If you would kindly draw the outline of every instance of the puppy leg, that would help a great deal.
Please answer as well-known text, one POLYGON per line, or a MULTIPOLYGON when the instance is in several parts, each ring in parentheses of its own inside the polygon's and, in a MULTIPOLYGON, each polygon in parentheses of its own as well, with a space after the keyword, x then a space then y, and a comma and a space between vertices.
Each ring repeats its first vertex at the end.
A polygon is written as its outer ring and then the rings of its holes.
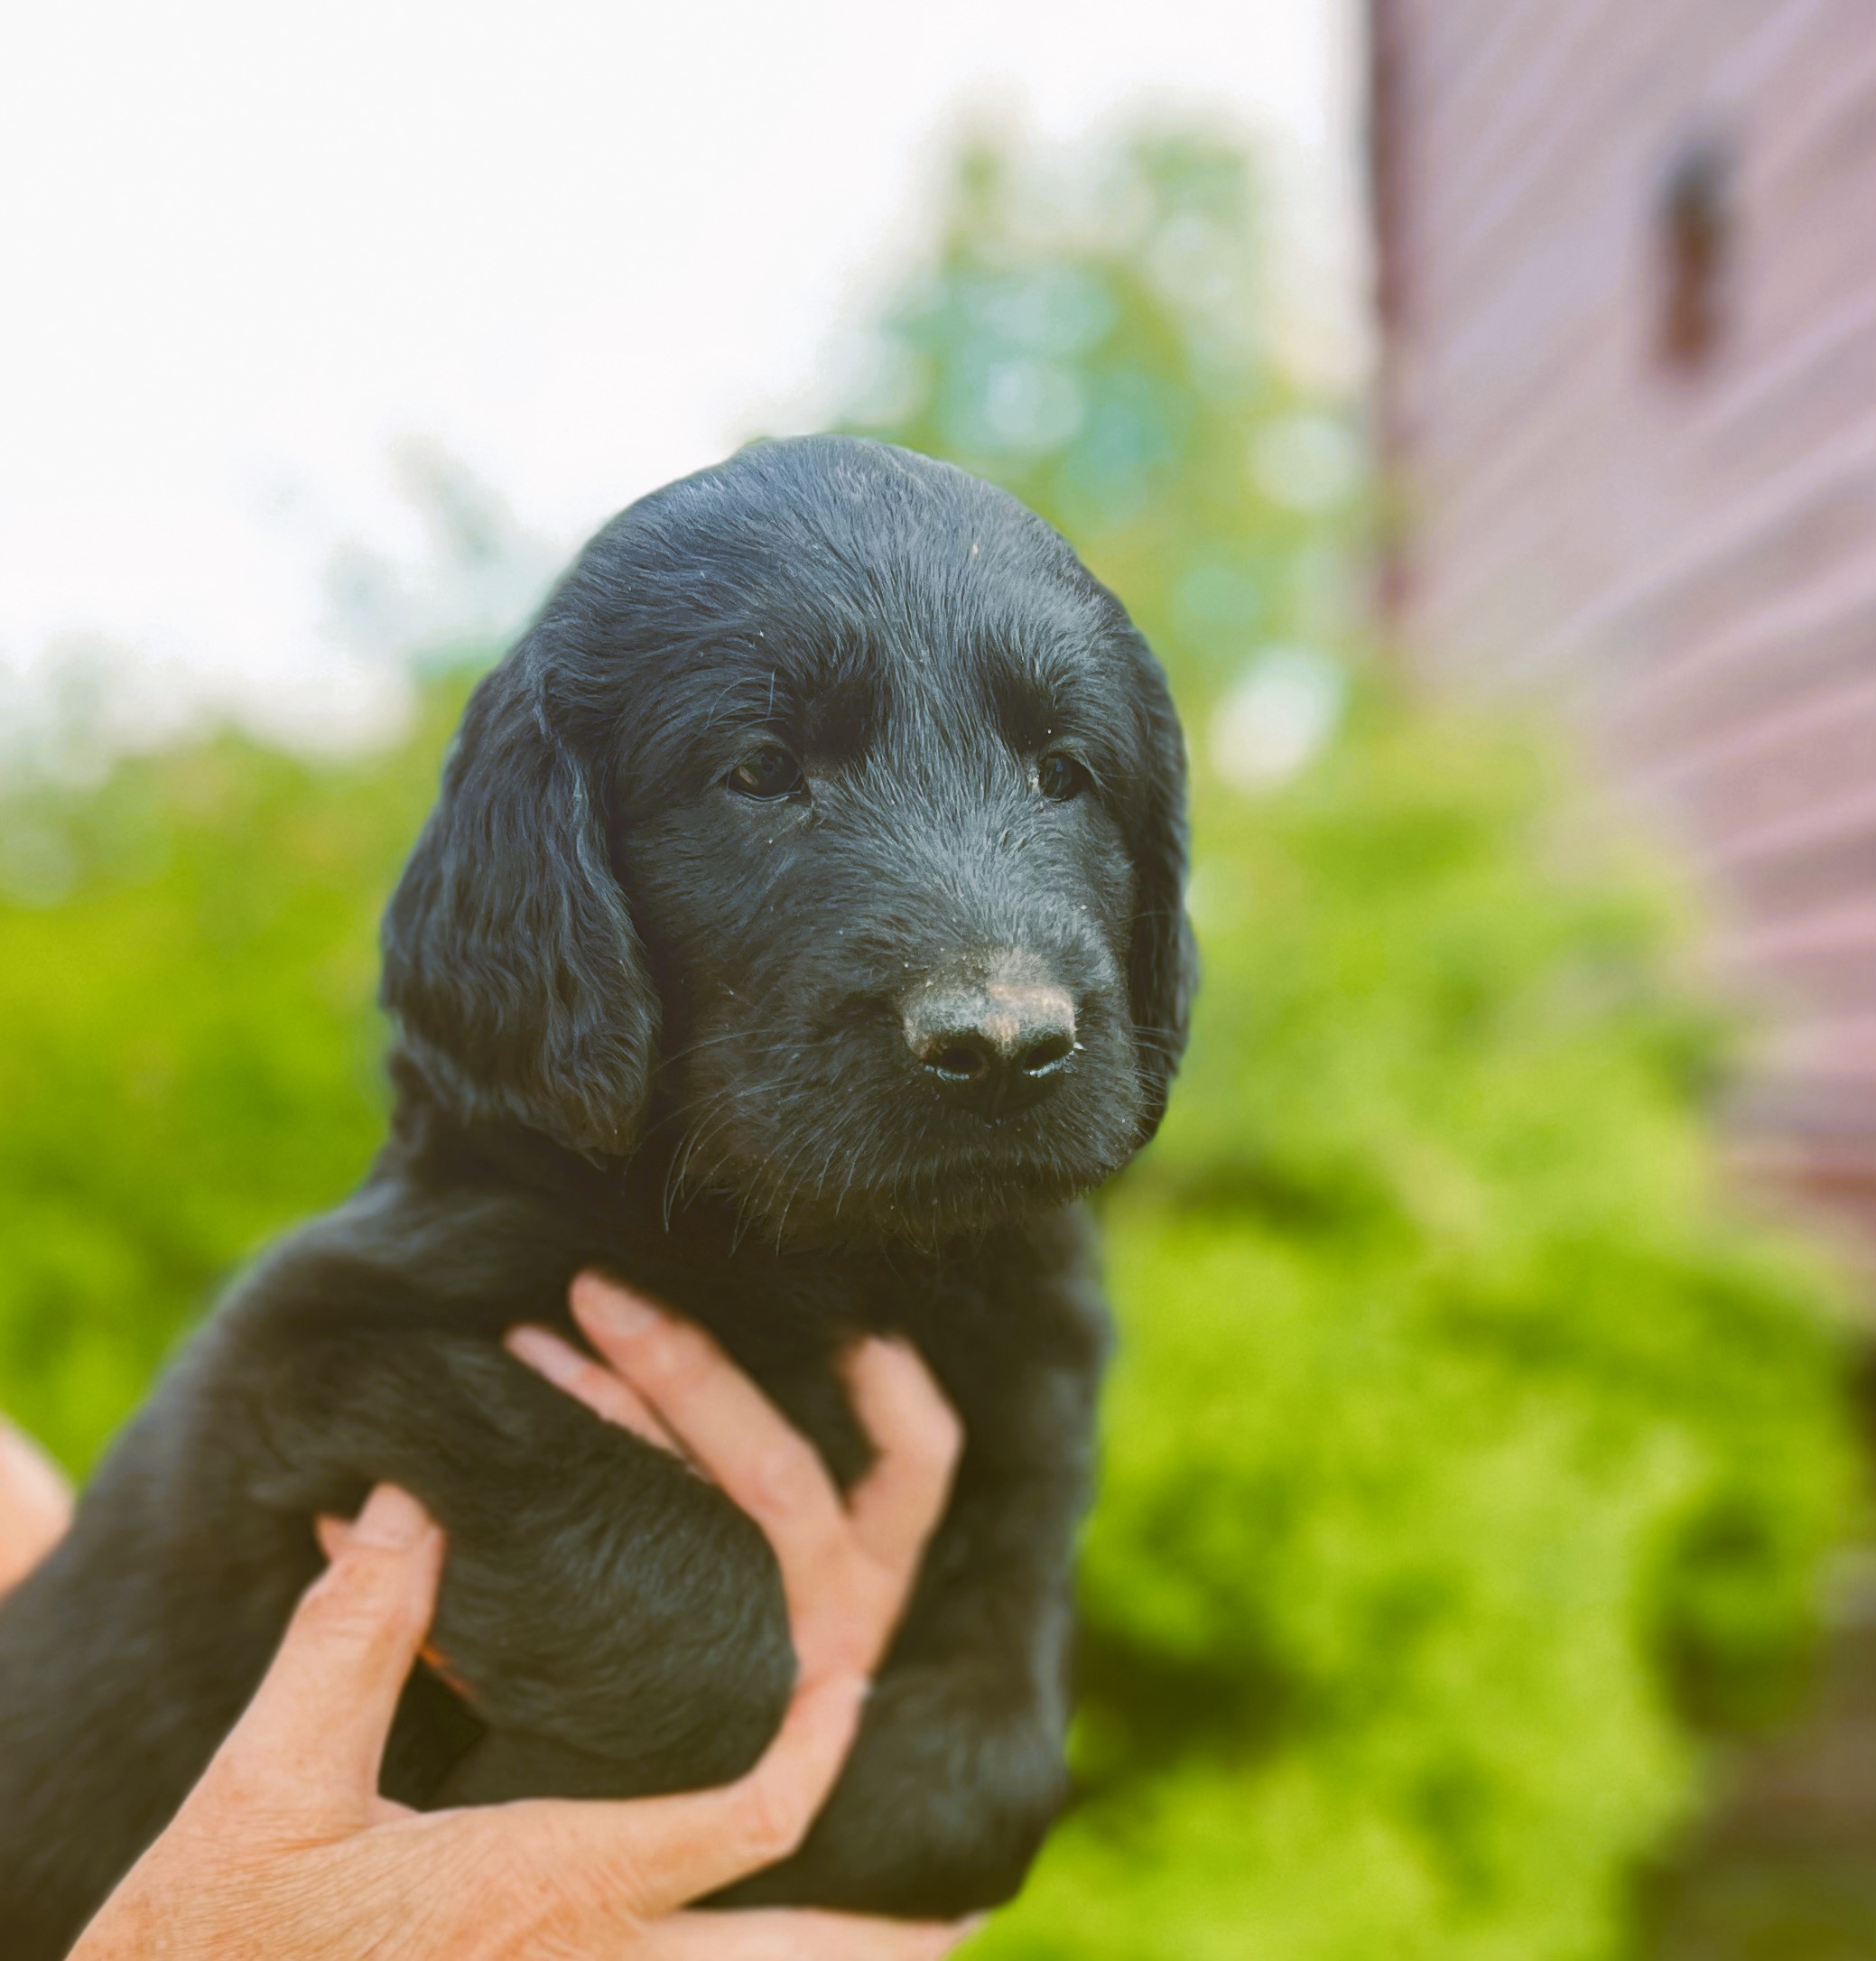
POLYGON ((553 1794, 555 1785, 533 1781, 538 1767, 560 1759, 494 1741, 510 1733, 611 1762, 608 1788, 617 1791, 688 1789, 729 1780, 751 1764, 779 1724, 794 1671, 779 1575, 760 1531, 718 1491, 627 1431, 601 1423, 488 1340, 428 1328, 352 1340, 311 1338, 275 1364, 294 1384, 260 1399, 268 1466, 253 1494, 265 1505, 304 1514, 350 1508, 369 1482, 388 1478, 414 1492, 445 1528, 450 1546, 432 1644, 443 1674, 464 1687, 469 1707, 490 1732, 461 1772, 486 1798, 553 1794))
POLYGON ((996 1371, 997 1401, 958 1399, 969 1438, 950 1508, 929 1551, 921 1584, 867 1709, 859 1738, 832 1796, 799 1854, 726 1895, 733 1904, 803 1903, 917 1918, 949 1919, 1004 1901, 1015 1893, 1066 1795, 1067 1650, 1072 1628, 1071 1566, 1073 1533, 1087 1500, 1090 1434, 1099 1357, 996 1371))

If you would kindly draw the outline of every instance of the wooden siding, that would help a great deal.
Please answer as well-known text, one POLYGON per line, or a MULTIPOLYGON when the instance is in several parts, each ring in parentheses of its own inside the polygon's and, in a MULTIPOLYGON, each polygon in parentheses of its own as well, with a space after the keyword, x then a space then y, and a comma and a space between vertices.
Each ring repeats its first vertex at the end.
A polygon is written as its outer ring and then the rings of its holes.
POLYGON ((1430 671, 1462 683, 1551 690, 1582 718, 1616 780, 1708 869, 1722 915, 1719 961, 1774 1012, 1760 1067, 1740 1111, 1750 1149, 1876 1222, 1876 0, 1373 0, 1374 159, 1383 345, 1381 431, 1402 490, 1402 527, 1386 588, 1398 638, 1430 671), (1712 341, 1690 358, 1669 352, 1668 297, 1689 264, 1667 214, 1693 159, 1718 160, 1723 188, 1712 341))

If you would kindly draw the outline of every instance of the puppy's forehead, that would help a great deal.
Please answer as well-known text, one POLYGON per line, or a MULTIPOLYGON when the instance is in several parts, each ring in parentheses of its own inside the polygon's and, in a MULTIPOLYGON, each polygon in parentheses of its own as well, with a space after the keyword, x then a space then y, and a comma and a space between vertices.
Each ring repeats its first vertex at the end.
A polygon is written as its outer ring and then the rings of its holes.
POLYGON ((838 752, 941 734, 957 740, 1009 735, 1114 692, 1092 623, 1077 610, 1064 613, 1041 582, 1000 581, 982 592, 961 591, 928 579, 927 565, 887 562, 876 568, 875 590, 861 593, 794 580, 749 589, 689 666, 690 690, 709 689, 715 715, 788 727, 813 748, 838 752))
POLYGON ((1013 497, 959 470, 876 443, 829 438, 764 445, 642 500, 596 541, 591 563, 631 665, 653 666, 662 692, 692 701, 709 692, 713 718, 733 711, 764 718, 809 708, 857 733, 911 720, 998 718, 1019 702, 1043 707, 1089 685, 1117 610, 1056 534, 1013 497))

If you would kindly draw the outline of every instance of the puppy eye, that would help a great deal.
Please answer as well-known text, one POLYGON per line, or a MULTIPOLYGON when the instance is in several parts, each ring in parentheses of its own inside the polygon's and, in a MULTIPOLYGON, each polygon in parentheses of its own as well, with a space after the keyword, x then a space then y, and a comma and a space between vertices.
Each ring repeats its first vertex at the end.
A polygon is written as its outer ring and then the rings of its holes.
POLYGON ((751 799, 774 800, 792 794, 803 786, 803 776, 799 763, 790 752, 778 745, 766 744, 752 752, 729 772, 725 784, 734 793, 751 799))
POLYGON ((1039 758, 1036 769, 1036 785, 1042 795, 1054 801, 1070 801, 1091 786, 1092 778, 1087 768, 1074 758, 1060 752, 1051 752, 1039 758))

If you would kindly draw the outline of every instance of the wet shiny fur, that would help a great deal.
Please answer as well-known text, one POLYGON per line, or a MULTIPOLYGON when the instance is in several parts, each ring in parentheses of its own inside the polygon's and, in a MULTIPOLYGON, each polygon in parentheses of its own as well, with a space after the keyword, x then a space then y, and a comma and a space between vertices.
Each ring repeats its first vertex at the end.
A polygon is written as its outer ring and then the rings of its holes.
POLYGON ((187 1789, 262 1674, 294 1599, 320 1565, 309 1523, 388 1477, 418 1492, 450 1532, 437 1640, 470 1703, 421 1669, 404 1698, 386 1784, 419 1804, 693 1787, 735 1775, 773 1733, 794 1666, 775 1567, 757 1531, 709 1485, 536 1380, 498 1345, 519 1319, 562 1327, 571 1274, 596 1265, 710 1327, 850 1480, 867 1459, 830 1361, 859 1330, 900 1330, 917 1343, 964 1418, 969 1439, 952 1501, 839 1789, 801 1854, 737 1896, 947 1917, 1008 1896, 1061 1802, 1072 1538, 1084 1503, 1105 1322, 1077 1197, 1117 1171, 1155 1129, 1183 1044, 1188 989, 1182 744, 1158 667, 1120 607, 1046 525, 1006 495, 946 465, 853 439, 765 444, 640 501, 603 530, 470 703, 434 810, 386 915, 384 997, 398 1025, 394 1134, 357 1196, 272 1250, 233 1289, 97 1474, 69 1541, 0 1611, 0 1952, 17 1961, 57 1956, 187 1789))

